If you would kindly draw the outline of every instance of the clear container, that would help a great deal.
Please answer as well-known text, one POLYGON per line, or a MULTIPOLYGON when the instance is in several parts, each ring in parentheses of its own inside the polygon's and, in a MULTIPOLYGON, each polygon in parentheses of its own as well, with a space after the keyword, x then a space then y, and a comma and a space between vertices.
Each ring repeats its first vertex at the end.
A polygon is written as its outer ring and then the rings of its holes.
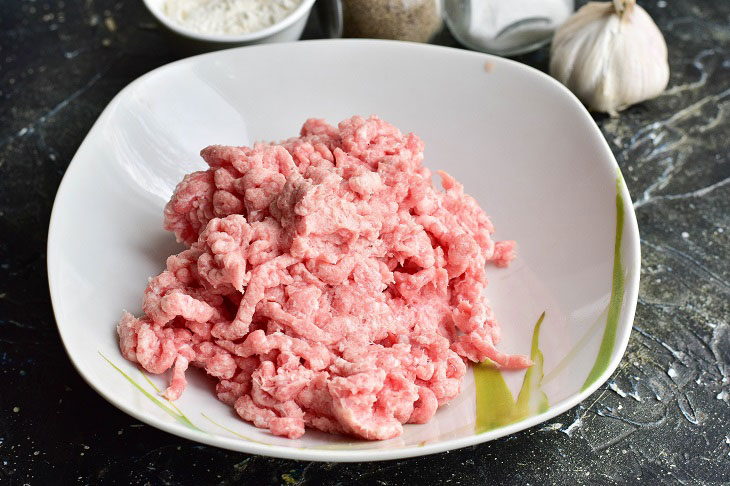
POLYGON ((355 37, 389 39, 423 42, 428 42, 442 27, 441 0, 340 0, 342 12, 343 32, 343 37, 355 37))
POLYGON ((444 16, 448 27, 456 39, 469 48, 503 56, 520 54, 534 50, 549 42, 555 30, 570 16, 574 9, 574 0, 444 0, 444 16))

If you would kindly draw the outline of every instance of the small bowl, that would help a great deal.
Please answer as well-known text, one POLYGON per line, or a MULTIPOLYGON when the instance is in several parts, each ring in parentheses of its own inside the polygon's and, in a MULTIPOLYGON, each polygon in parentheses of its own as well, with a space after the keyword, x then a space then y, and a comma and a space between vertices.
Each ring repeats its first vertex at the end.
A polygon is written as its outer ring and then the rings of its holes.
POLYGON ((233 35, 229 34, 213 34, 201 33, 179 24, 165 14, 163 10, 165 0, 142 0, 148 10, 172 37, 177 47, 192 53, 198 53, 242 46, 267 43, 297 41, 301 36, 315 0, 305 0, 284 19, 264 29, 250 33, 233 35))

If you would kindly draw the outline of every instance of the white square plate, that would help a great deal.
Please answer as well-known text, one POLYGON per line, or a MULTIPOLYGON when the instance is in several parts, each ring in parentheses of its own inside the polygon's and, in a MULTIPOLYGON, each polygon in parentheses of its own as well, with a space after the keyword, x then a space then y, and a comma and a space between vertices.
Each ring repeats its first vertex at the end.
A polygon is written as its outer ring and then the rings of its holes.
POLYGON ((189 439, 238 451, 297 459, 336 461, 384 460, 428 454, 480 443, 530 427, 577 405, 610 376, 624 353, 632 325, 638 290, 640 258, 638 229, 630 198, 613 156, 592 118, 570 92, 546 75, 516 62, 467 51, 408 43, 360 40, 338 40, 269 45, 228 50, 182 60, 147 73, 119 93, 100 116, 71 163, 56 196, 49 232, 48 249, 49 282, 58 328, 71 360, 84 379, 112 404, 147 424, 189 439), (383 442, 367 442, 309 431, 299 440, 282 439, 242 421, 212 394, 212 383, 201 373, 189 372, 189 386, 174 407, 156 394, 167 377, 146 377, 120 355, 115 330, 122 308, 140 314, 142 291, 148 278, 162 271, 167 256, 180 250, 172 235, 162 229, 162 209, 182 175, 205 166, 197 153, 208 144, 246 145, 258 140, 276 140, 295 135, 307 117, 320 117, 335 123, 354 114, 376 114, 405 131, 415 132, 426 142, 425 165, 450 172, 493 218, 498 238, 518 241, 518 257, 508 269, 489 268, 487 293, 502 328, 501 351, 530 354, 535 323, 544 311, 538 346, 545 359, 525 381, 525 372, 469 371, 458 399, 440 409, 428 425, 406 425, 403 436, 383 442))

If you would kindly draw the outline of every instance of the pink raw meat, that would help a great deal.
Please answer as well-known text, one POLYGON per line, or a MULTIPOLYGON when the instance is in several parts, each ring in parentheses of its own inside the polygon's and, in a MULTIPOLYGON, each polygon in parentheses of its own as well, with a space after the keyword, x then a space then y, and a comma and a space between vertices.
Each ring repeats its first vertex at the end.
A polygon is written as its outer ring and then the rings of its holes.
POLYGON ((200 153, 211 168, 185 176, 165 208, 165 226, 190 248, 167 259, 167 269, 149 282, 144 294, 142 318, 125 313, 117 327, 123 356, 155 374, 172 369, 172 378, 164 396, 173 401, 184 391, 187 365, 200 367, 217 380, 216 394, 245 420, 283 437, 298 438, 310 427, 328 432, 350 434, 368 439, 386 439, 401 435, 405 423, 428 423, 438 408, 458 395, 468 362, 491 360, 503 368, 518 369, 532 364, 527 357, 498 352, 499 327, 483 295, 487 262, 505 267, 514 256, 514 241, 493 242, 494 227, 479 206, 450 175, 439 171, 444 191, 435 190, 429 170, 422 166, 423 142, 413 134, 403 135, 397 128, 375 117, 367 119, 355 116, 334 127, 317 118, 306 121, 299 136, 277 144, 259 143, 251 147, 209 146, 200 153))

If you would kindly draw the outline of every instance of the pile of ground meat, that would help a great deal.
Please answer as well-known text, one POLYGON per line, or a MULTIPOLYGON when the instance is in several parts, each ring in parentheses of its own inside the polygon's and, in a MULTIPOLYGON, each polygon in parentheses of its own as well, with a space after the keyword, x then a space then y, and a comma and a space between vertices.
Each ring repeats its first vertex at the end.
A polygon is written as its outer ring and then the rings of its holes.
POLYGON ((277 144, 263 142, 250 147, 209 146, 200 152, 210 169, 185 176, 165 208, 165 227, 189 248, 167 259, 166 271, 151 279, 144 293, 142 318, 125 312, 117 326, 123 357, 158 375, 172 368, 170 384, 163 395, 170 400, 178 399, 186 385, 185 372, 189 365, 200 367, 217 380, 217 398, 233 407, 241 418, 282 437, 299 438, 307 427, 376 440, 400 436, 403 423, 427 423, 439 407, 459 394, 467 363, 489 359, 504 369, 529 367, 529 358, 498 352, 499 328, 483 294, 487 262, 505 266, 513 257, 513 241, 494 242, 491 238, 494 229, 485 213, 451 176, 439 171, 444 191, 434 188, 429 170, 422 166, 423 142, 413 134, 403 135, 398 129, 374 116, 367 119, 355 116, 334 127, 319 119, 307 120, 299 136, 277 144))

